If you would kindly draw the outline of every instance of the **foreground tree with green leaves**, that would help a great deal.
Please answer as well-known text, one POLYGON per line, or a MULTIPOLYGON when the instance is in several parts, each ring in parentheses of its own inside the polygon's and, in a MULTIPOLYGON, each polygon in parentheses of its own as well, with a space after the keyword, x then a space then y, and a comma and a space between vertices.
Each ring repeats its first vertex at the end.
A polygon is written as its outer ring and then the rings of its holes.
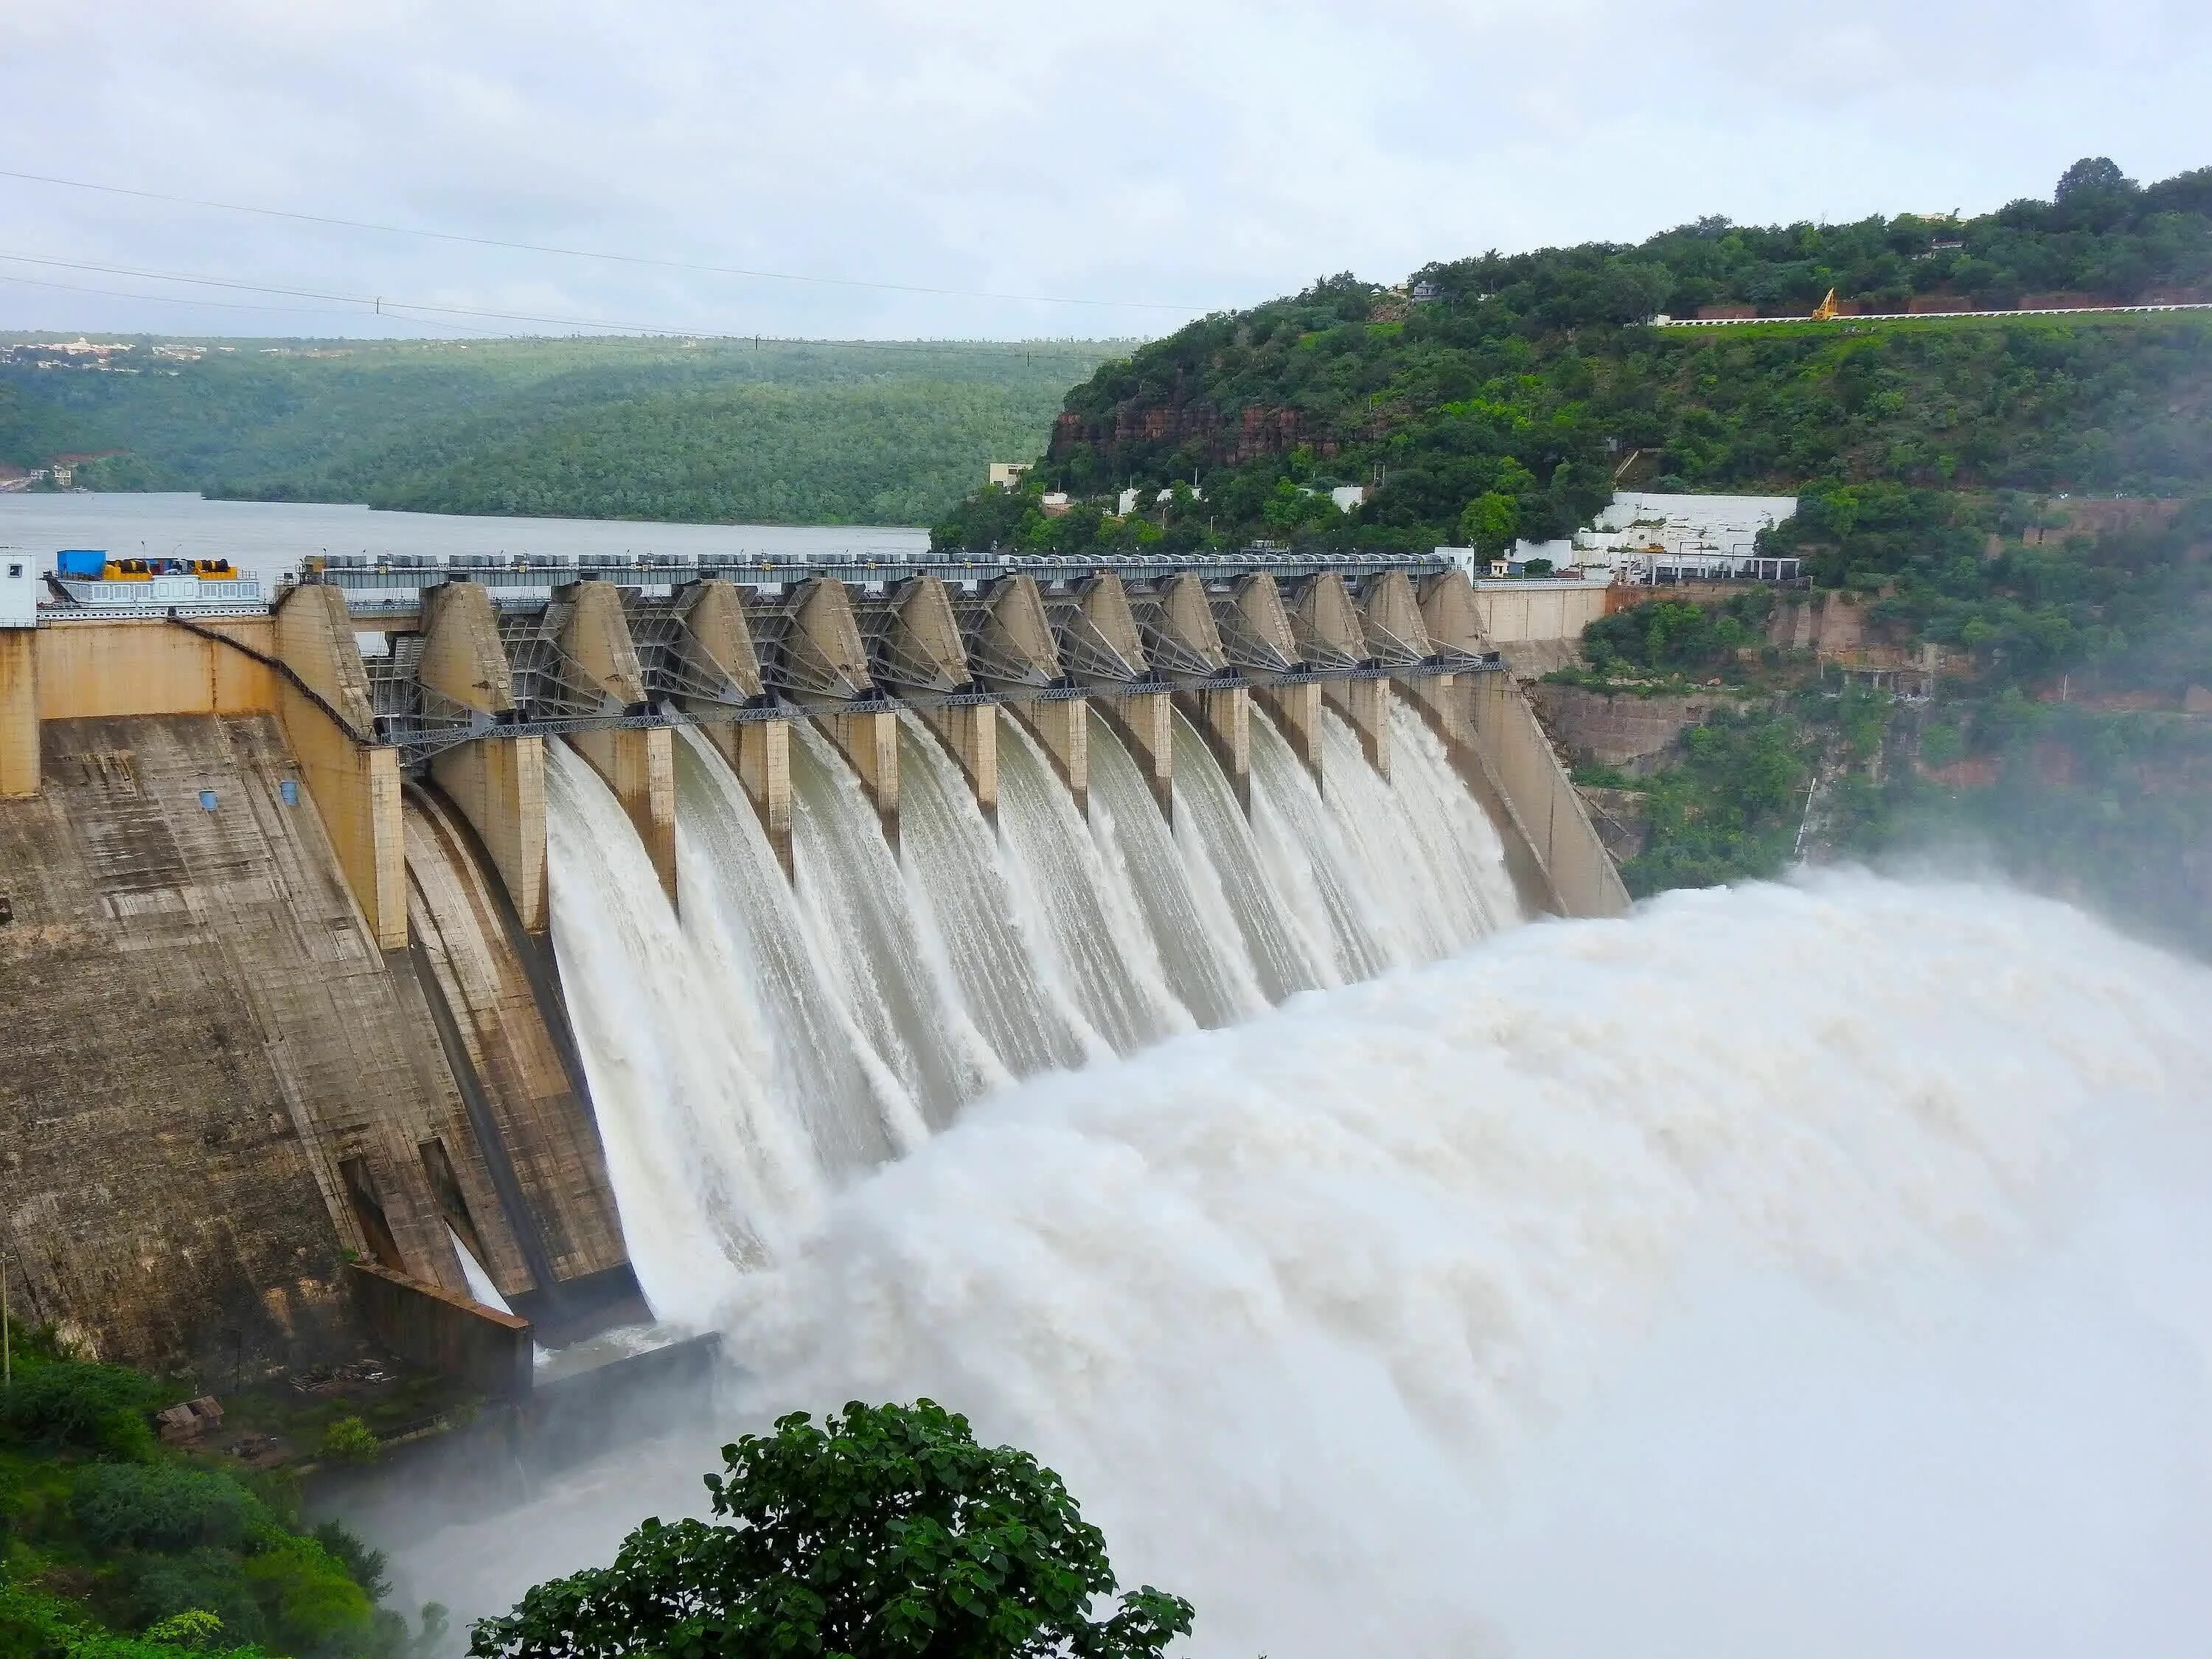
POLYGON ((565 1659, 653 1654, 690 1659, 787 1655, 843 1659, 1144 1659, 1193 1626, 1189 1603, 1148 1586, 1124 1594, 1104 1619, 1089 1616, 1117 1589, 1100 1530, 1085 1522, 1059 1477, 1018 1449, 979 1446, 966 1419, 925 1399, 912 1406, 850 1404, 817 1425, 806 1413, 781 1418, 770 1436, 748 1436, 722 1449, 726 1473, 706 1477, 716 1522, 646 1520, 623 1544, 613 1565, 538 1586, 507 1616, 477 1623, 470 1652, 478 1659, 565 1659))

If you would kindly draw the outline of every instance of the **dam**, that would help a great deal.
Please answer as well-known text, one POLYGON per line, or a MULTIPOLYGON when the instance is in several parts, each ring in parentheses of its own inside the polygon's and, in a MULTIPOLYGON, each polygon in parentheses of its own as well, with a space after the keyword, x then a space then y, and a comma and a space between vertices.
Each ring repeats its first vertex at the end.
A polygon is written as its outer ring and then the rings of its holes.
POLYGON ((1186 558, 309 559, 274 592, 204 603, 111 581, 40 592, 21 562, 0 597, 0 998, 14 1016, 0 1080, 0 1242, 19 1311, 114 1359, 280 1371, 356 1352, 364 1338, 499 1394, 528 1389, 531 1347, 650 1317, 701 1324, 846 1181, 916 1149, 996 1089, 1243 1019, 1297 994, 1437 958, 1532 916, 1612 915, 1627 903, 1612 866, 1482 625, 1465 576, 1442 558, 1254 551, 1186 558))

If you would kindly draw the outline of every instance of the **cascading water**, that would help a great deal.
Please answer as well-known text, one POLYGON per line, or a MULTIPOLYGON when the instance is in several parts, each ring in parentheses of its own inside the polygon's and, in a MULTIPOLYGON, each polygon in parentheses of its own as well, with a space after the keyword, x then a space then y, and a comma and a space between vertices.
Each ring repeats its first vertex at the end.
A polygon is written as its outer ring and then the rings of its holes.
POLYGON ((1176 996, 1204 1027, 1221 1027, 1263 1009, 1267 1005, 1241 939, 1214 886, 1211 891, 1221 925, 1217 925, 1191 881, 1188 867, 1141 771, 1105 718, 1095 708, 1088 713, 1089 825, 1102 857, 1133 891, 1176 996))
POLYGON ((1010 1072, 1023 1076, 1107 1053, 1107 1044, 1079 1007, 1044 936, 1036 901, 1021 888, 1000 856, 999 843, 959 769, 932 733, 910 712, 901 716, 902 858, 915 907, 932 916, 965 1000, 985 1038, 1010 1072))
POLYGON ((1000 818, 1006 863, 1016 874, 1015 884, 1038 905, 1053 945, 1094 1027, 1123 1054, 1194 1024, 1194 1018, 1170 988, 1154 939, 1148 934, 1124 870, 1102 857, 1042 751, 1016 720, 1000 722, 1000 818))
MULTIPOLYGON (((2075 911, 2003 891, 1841 877, 1667 896, 1624 921, 1518 928, 1437 966, 1304 998, 1293 1008, 1001 1093, 910 1157, 842 1191, 796 1249, 744 1281, 726 1326, 748 1370, 718 1439, 787 1410, 928 1394, 1056 1467, 1108 1537, 1119 1571, 1193 1599, 1198 1656, 1864 1656, 2191 1654, 2212 1621, 2212 1243, 2209 973, 2121 939, 2075 911)), ((488 1609, 539 1577, 603 1559, 639 1516, 698 1510, 709 1444, 667 1442, 548 1492, 522 1525, 417 1540, 408 1588, 488 1609)))
POLYGON ((1322 710, 1324 803, 1354 864, 1367 875, 1396 959, 1430 962, 1524 918, 1508 872, 1498 831, 1454 774, 1443 746, 1413 711, 1394 700, 1389 725, 1392 778, 1386 781, 1365 761, 1358 734, 1333 708, 1322 710))
POLYGON ((1214 914, 1206 919, 1213 926, 1224 915, 1244 942, 1255 981, 1271 1002, 1325 982, 1334 955, 1327 939, 1309 937, 1295 908, 1273 884, 1226 774, 1196 728, 1178 710, 1174 716, 1174 830, 1194 890, 1214 914))
POLYGON ((1250 763, 1254 835, 1277 884, 1303 910, 1308 936, 1330 941, 1334 983, 1364 979, 1410 957, 1396 943, 1395 922, 1382 915, 1371 892, 1370 872, 1359 866, 1312 776, 1261 708, 1255 704, 1250 722, 1250 763))
POLYGON ((816 936, 743 789, 722 757, 696 731, 680 727, 676 734, 679 890, 688 896, 682 913, 683 927, 705 960, 717 967, 720 1000, 732 1010, 742 1010, 771 1053, 775 1086, 795 1108, 820 1161, 832 1170, 857 1170, 882 1161, 923 1139, 927 1131, 912 1097, 872 1046, 847 998, 845 984, 828 966, 833 954, 816 936))
POLYGON ((814 913, 816 934, 834 954, 832 963, 874 1051, 884 1058, 933 1127, 949 1123, 962 1101, 1012 1076, 966 1012, 942 944, 909 902, 898 865, 884 838, 877 813, 844 761, 808 721, 793 721, 790 757, 797 887, 801 902, 814 913))
POLYGON ((618 801, 586 763, 562 744, 546 745, 548 851, 553 938, 634 1267, 647 1297, 661 1317, 706 1324, 718 1315, 742 1269, 764 1264, 783 1220, 811 1210, 819 1183, 813 1149, 773 1085, 773 1063, 744 1010, 727 1001, 727 984, 679 927, 651 864, 618 801))

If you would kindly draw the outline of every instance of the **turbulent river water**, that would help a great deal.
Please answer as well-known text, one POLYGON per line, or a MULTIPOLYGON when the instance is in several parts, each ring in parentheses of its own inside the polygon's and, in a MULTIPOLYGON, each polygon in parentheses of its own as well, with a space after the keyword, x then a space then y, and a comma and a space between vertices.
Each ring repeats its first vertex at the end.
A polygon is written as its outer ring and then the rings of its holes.
MULTIPOLYGON (((811 733, 796 749, 798 883, 787 886, 728 769, 687 734, 678 759, 680 918, 605 786, 563 750, 550 781, 555 936, 641 1280, 664 1320, 726 1333, 733 1374, 716 1439, 786 1410, 929 1394, 1062 1471, 1124 1573, 1189 1595, 1203 1656, 2182 1654, 2212 1625, 2211 974, 2119 938, 2069 908, 1995 890, 1844 876, 1665 897, 1620 921, 1522 927, 1496 837, 1417 720, 1400 720, 1388 785, 1331 716, 1323 792, 1256 719, 1249 823, 1194 732, 1179 734, 1173 830, 1101 721, 1086 823, 1030 744, 1011 732, 995 837, 934 740, 908 730, 903 854, 891 856, 848 773, 811 733)), ((416 1538, 400 1550, 403 1589, 482 1613, 550 1574, 603 1559, 641 1515, 698 1510, 714 1441, 673 1436, 600 1461, 535 1496, 525 1516, 416 1538)))

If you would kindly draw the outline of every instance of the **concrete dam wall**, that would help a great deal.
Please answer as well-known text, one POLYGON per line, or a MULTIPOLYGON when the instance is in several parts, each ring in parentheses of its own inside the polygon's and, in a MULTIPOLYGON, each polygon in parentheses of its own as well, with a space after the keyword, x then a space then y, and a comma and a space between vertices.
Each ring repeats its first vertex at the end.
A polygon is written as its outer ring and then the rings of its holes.
MULTIPOLYGON (((731 1143, 705 1210, 773 1209, 836 1176, 816 1144, 901 1149, 1010 1073, 1105 1054, 1457 945, 1518 915, 1625 908, 1618 880, 1455 573, 1381 565, 1105 568, 973 561, 937 570, 313 571, 264 617, 52 617, 0 638, 9 768, 0 797, 0 1001, 14 1014, 0 1072, 0 1244, 19 1310, 118 1359, 273 1370, 417 1340, 423 1358, 512 1350, 512 1322, 470 1334, 471 1266, 547 1340, 682 1307, 665 1251, 648 1273, 659 1212, 695 1172, 648 1167, 670 1113, 692 1109, 731 1143), (659 984, 647 1025, 731 1028, 715 1060, 613 1016, 659 984), (801 1101, 794 1150, 775 1152, 781 1101, 801 1101), (577 837, 601 790, 612 816, 577 837)), ((735 1254, 774 1247, 776 1226, 760 1220, 735 1254)))

